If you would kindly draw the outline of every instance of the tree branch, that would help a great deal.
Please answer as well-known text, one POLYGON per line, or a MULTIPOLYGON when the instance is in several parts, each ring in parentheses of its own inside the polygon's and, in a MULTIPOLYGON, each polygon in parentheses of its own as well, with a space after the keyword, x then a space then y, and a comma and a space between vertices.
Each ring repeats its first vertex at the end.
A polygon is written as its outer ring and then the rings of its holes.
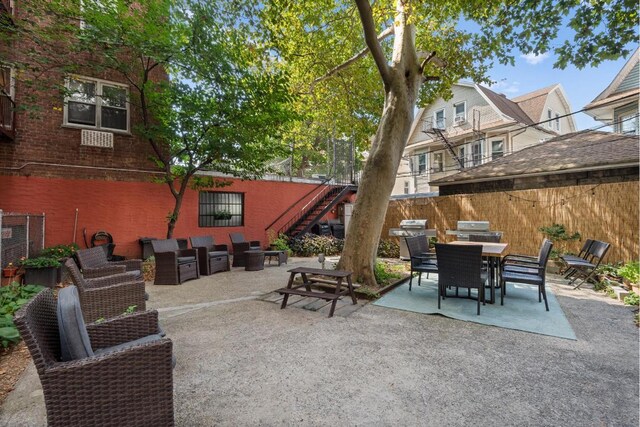
MULTIPOLYGON (((350 58, 344 62, 338 65, 331 69, 324 75, 315 79, 311 84, 310 91, 313 91, 315 85, 329 78, 340 71, 345 69, 358 60, 366 55, 370 51, 369 47, 366 47, 350 58)), ((383 31, 376 37, 379 42, 385 39, 394 34, 394 27, 389 27, 383 31)))
POLYGON ((387 92, 391 82, 390 71, 387 63, 387 59, 384 55, 382 48, 375 32, 375 24, 372 13, 371 7, 368 0, 355 0, 363 27, 365 40, 379 71, 387 92))

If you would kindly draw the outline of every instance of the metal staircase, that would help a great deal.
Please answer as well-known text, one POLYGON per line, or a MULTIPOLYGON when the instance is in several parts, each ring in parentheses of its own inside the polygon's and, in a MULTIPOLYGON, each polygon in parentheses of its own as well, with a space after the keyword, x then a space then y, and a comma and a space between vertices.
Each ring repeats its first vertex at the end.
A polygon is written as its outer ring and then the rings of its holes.
POLYGON ((460 169, 464 169, 465 165, 464 163, 464 159, 459 158, 452 144, 448 140, 444 134, 443 129, 437 126, 433 126, 433 123, 430 121, 426 121, 423 130, 423 132, 433 137, 434 141, 440 141, 444 146, 447 150, 451 156, 459 165, 460 169))

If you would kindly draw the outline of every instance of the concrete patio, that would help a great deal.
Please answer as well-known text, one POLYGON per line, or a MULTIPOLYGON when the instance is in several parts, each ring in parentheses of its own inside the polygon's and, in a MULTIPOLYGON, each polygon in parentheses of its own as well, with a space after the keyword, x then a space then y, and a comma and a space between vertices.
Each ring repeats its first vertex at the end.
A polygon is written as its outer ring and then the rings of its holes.
MULTIPOLYGON (((293 257, 286 266, 267 266, 262 272, 249 272, 239 269, 184 283, 180 286, 147 286, 150 307, 159 309, 163 327, 173 341, 177 364, 174 372, 175 416, 177 426, 246 425, 475 425, 638 426, 638 328, 633 324, 632 309, 590 289, 573 290, 556 276, 549 283, 576 334, 575 341, 391 309, 366 304, 355 310, 338 310, 332 319, 325 312, 304 310, 294 304, 281 311, 278 304, 261 299, 287 282, 287 269, 297 266, 320 266, 315 261, 293 257)), ((46 426, 44 399, 35 368, 32 363, 0 409, 0 426, 46 426)))

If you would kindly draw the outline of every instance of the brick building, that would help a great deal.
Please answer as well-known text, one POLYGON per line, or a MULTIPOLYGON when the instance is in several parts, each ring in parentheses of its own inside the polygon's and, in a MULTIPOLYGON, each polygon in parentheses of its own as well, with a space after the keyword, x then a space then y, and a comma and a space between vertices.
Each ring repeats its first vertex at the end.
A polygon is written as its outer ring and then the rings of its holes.
MULTIPOLYGON (((67 91, 45 90, 23 83, 22 72, 14 66, 33 45, 25 39, 10 39, 0 46, 0 182, 0 209, 6 212, 42 213, 46 215, 45 246, 75 242, 84 247, 82 236, 83 229, 89 236, 102 229, 113 236, 117 254, 128 256, 141 256, 137 238, 144 236, 163 237, 167 229, 167 214, 173 209, 174 201, 166 185, 153 181, 163 175, 152 160, 153 152, 148 141, 134 133, 135 125, 140 122, 140 113, 130 101, 132 87, 125 79, 110 71, 66 73, 53 69, 42 76, 67 91)), ((319 186, 313 181, 284 182, 276 179, 249 182, 229 178, 232 184, 217 191, 203 192, 188 190, 184 197, 181 214, 174 233, 176 237, 208 234, 213 235, 218 243, 229 243, 228 232, 242 231, 248 238, 266 241, 268 225, 285 213, 279 223, 287 221, 287 209, 319 186), (233 211, 233 219, 224 223, 206 219, 204 206, 233 211)), ((20 1, 1 0, 0 15, 6 21, 20 18, 20 1)), ((155 79, 164 78, 164 74, 157 69, 155 79)), ((65 58, 74 62, 78 58, 65 58)))

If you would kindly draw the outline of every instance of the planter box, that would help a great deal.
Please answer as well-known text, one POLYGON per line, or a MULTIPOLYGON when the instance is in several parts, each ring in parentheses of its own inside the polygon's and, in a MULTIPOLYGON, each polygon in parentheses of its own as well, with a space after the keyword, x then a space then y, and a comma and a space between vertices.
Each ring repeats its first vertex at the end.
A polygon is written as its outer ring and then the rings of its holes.
POLYGON ((58 274, 58 267, 47 267, 45 268, 25 268, 25 284, 36 284, 41 285, 52 288, 56 286, 57 282, 58 274))
POLYGON ((7 286, 14 282, 22 283, 23 275, 24 274, 20 273, 13 277, 9 278, 2 278, 1 285, 2 286, 7 286))

